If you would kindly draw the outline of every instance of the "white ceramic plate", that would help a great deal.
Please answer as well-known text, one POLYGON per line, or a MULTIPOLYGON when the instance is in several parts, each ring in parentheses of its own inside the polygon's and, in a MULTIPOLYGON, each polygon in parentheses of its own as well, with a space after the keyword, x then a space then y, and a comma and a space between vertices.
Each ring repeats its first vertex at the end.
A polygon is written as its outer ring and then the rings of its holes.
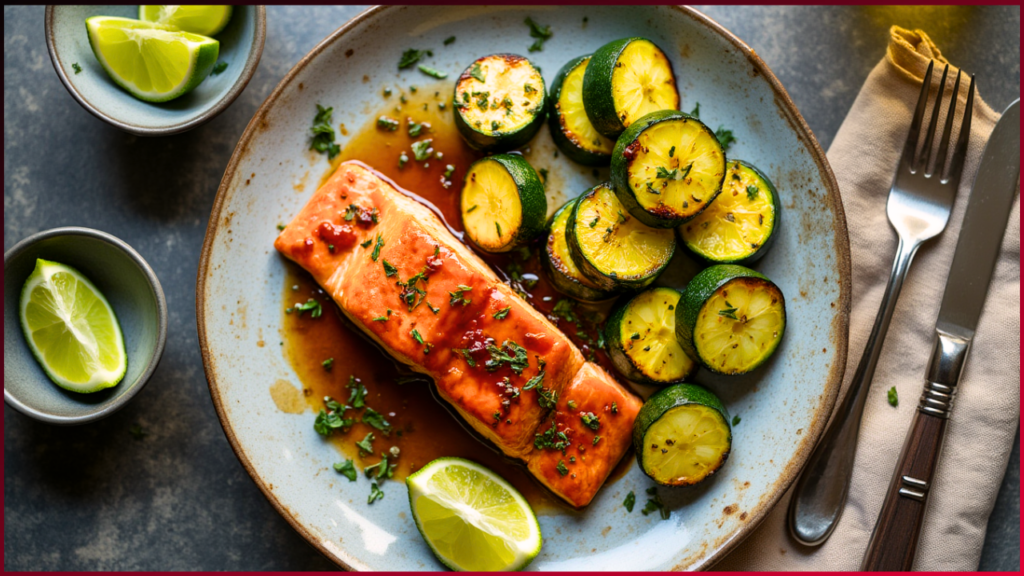
MULTIPOLYGON (((531 41, 523 21, 528 14, 556 32, 543 51, 530 54, 549 82, 564 62, 616 38, 642 34, 659 44, 673 61, 685 111, 699 101, 703 120, 731 127, 738 139, 729 156, 750 160, 771 176, 784 203, 775 245, 756 267, 775 281, 787 296, 788 326, 779 350, 763 369, 743 378, 715 378, 703 373, 698 378, 722 397, 732 413, 741 415, 729 461, 718 476, 698 488, 661 491, 672 512, 670 520, 623 511, 622 498, 633 489, 641 506, 648 481, 637 467, 607 486, 583 512, 540 516, 545 545, 530 570, 580 570, 695 569, 707 567, 734 546, 764 518, 796 475, 822 429, 835 400, 845 365, 850 288, 849 246, 838 188, 822 152, 776 77, 746 45, 698 12, 682 8, 633 6, 572 8, 390 7, 372 9, 342 26, 301 60, 270 95, 244 132, 222 180, 204 244, 197 285, 198 327, 210 392, 232 447, 259 487, 289 523, 329 558, 348 568, 402 571, 442 568, 417 534, 401 485, 389 486, 392 495, 367 507, 365 483, 337 482, 325 465, 338 459, 337 451, 313 432, 310 412, 298 416, 278 411, 267 389, 276 379, 299 381, 277 346, 284 264, 272 247, 276 223, 289 221, 315 190, 317 176, 327 168, 326 160, 307 151, 311 116, 317 102, 335 106, 334 122, 358 128, 381 102, 381 87, 426 81, 418 72, 398 72, 396 64, 403 49, 434 47, 432 65, 455 75, 480 55, 498 52, 525 53, 531 41), (443 39, 453 34, 458 42, 440 51, 443 39)), ((553 208, 591 185, 590 173, 563 161, 550 167, 563 189, 550 191, 553 208)), ((546 127, 533 146, 551 146, 546 127)))

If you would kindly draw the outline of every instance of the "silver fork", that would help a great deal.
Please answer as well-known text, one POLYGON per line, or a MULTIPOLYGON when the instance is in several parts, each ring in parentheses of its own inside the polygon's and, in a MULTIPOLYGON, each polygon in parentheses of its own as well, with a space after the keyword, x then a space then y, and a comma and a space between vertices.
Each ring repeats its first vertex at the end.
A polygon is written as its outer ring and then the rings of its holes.
POLYGON ((938 235, 946 226, 960 181, 969 136, 974 93, 974 79, 972 75, 965 110, 956 147, 951 151, 948 171, 944 172, 960 86, 961 72, 957 74, 947 115, 935 158, 930 158, 948 72, 948 64, 944 69, 923 145, 918 153, 918 139, 927 106, 933 66, 929 63, 909 132, 888 198, 886 215, 900 238, 890 278, 864 352, 847 393, 831 425, 819 442, 796 485, 790 505, 788 521, 793 538, 805 545, 818 546, 829 537, 841 516, 848 494, 859 428, 865 401, 897 299, 915 253, 922 243, 938 235))

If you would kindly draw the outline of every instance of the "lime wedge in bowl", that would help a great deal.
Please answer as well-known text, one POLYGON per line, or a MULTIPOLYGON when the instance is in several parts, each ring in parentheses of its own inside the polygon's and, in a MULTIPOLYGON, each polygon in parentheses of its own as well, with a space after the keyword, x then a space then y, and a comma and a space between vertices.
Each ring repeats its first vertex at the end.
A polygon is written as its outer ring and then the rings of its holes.
POLYGON ((406 479, 413 516, 421 534, 440 561, 450 568, 462 571, 502 571, 519 570, 527 566, 541 550, 542 538, 536 516, 523 496, 506 481, 487 468, 465 459, 448 457, 434 460, 406 479))
POLYGON ((175 27, 183 31, 201 35, 212 36, 223 30, 230 20, 232 13, 232 7, 223 5, 217 6, 173 5, 139 5, 139 19, 144 21, 157 23, 175 27))
POLYGON ((139 99, 151 102, 166 102, 193 90, 209 74, 216 62, 219 52, 219 42, 208 37, 181 31, 171 26, 117 17, 97 16, 86 19, 86 23, 90 44, 97 59, 108 74, 117 84, 139 99))
POLYGON ((69 266, 37 258, 35 267, 23 286, 20 299, 20 322, 27 344, 41 366, 54 383, 67 390, 80 393, 96 392, 117 385, 126 373, 127 359, 122 332, 114 311, 101 292, 82 274, 69 266))

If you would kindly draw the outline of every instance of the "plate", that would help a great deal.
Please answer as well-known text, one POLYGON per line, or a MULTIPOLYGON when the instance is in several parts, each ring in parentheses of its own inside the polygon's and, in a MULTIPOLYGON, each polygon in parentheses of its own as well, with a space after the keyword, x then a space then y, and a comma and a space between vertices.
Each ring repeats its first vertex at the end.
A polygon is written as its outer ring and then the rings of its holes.
MULTIPOLYGON (((398 71, 396 64, 405 48, 435 49, 430 65, 455 75, 480 55, 504 51, 524 54, 532 41, 523 20, 529 15, 555 32, 542 51, 529 54, 549 82, 564 62, 616 38, 642 34, 661 46, 673 62, 685 111, 699 101, 705 122, 729 126, 737 138, 730 155, 751 160, 771 175, 783 201, 782 222, 772 249, 755 267, 777 282, 787 297, 788 331, 773 359, 753 374, 736 379, 701 374, 699 381, 713 389, 743 421, 734 430, 734 450, 718 477, 696 488, 660 491, 672 513, 669 520, 626 512, 621 502, 629 491, 636 491, 641 506, 649 481, 636 466, 606 486, 583 511, 539 516, 545 544, 530 570, 581 570, 698 569, 708 567, 743 539, 766 516, 796 476, 822 430, 836 398, 845 366, 850 298, 850 261, 846 225, 837 185, 821 149, 778 80, 748 46, 700 13, 684 7, 576 7, 377 7, 355 17, 318 45, 288 73, 255 115, 237 145, 221 183, 208 226, 198 274, 197 319, 204 364, 213 400, 229 441, 246 470, 282 516, 316 548, 343 567, 362 570, 420 570, 441 568, 419 535, 410 516, 404 488, 389 484, 391 495, 368 507, 366 483, 341 482, 329 466, 340 454, 311 430, 312 414, 296 415, 279 411, 267 390, 278 380, 299 381, 278 345, 282 326, 281 292, 286 265, 272 248, 277 224, 289 221, 316 189, 318 177, 329 168, 326 157, 309 152, 309 127, 318 102, 334 107, 334 123, 359 128, 380 105, 382 88, 430 81, 417 71, 398 71), (443 40, 454 34, 458 41, 441 50, 443 40)), ((585 190, 592 182, 590 171, 562 162, 551 165, 552 181, 562 182, 560 190, 549 190, 551 207, 585 190)), ((546 127, 531 146, 551 147, 546 127)))

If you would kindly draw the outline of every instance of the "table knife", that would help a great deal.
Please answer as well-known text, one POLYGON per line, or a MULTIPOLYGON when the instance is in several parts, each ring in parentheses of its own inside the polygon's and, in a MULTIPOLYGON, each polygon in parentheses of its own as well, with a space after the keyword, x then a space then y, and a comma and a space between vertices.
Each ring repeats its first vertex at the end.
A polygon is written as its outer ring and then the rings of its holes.
POLYGON ((981 313, 1018 186, 1020 167, 1020 117, 1019 99, 1008 107, 995 127, 983 153, 967 206, 941 304, 935 329, 935 340, 922 395, 863 561, 862 571, 905 571, 911 569, 947 422, 951 412, 957 387, 981 313))

